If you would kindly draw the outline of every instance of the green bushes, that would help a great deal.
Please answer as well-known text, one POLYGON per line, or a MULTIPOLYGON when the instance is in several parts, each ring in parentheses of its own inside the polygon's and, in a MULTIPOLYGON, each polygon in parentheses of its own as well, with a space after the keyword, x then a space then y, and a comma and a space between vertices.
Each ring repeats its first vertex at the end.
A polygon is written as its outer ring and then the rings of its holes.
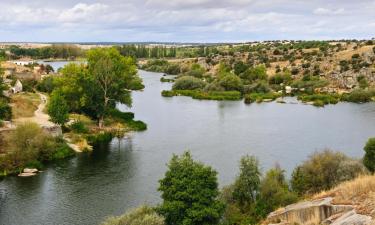
POLYGON ((154 209, 151 208, 146 206, 142 206, 133 210, 132 210, 124 215, 117 217, 112 217, 108 218, 105 222, 101 223, 101 225, 165 225, 164 218, 156 213, 154 209))
POLYGON ((369 171, 373 173, 375 172, 375 138, 370 138, 366 144, 364 148, 365 154, 363 161, 364 164, 369 171))
POLYGON ((155 72, 159 72, 166 73, 172 75, 178 75, 181 71, 181 69, 179 65, 174 63, 170 63, 166 60, 162 60, 156 59, 154 60, 149 60, 146 64, 141 67, 143 70, 155 72))
POLYGON ((34 165, 39 167, 43 165, 43 163, 68 157, 74 155, 74 151, 68 147, 64 140, 58 137, 53 137, 43 131, 38 125, 31 123, 26 123, 18 126, 16 130, 10 133, 5 139, 5 144, 7 151, 0 159, 0 171, 4 171, 3 173, 7 174, 18 173, 27 165, 34 165))
POLYGON ((339 102, 340 98, 341 97, 337 94, 314 94, 310 95, 302 95, 298 96, 298 100, 302 101, 303 102, 313 102, 313 105, 316 106, 321 107, 328 104, 336 104, 339 102))
POLYGON ((165 90, 161 92, 163 97, 182 96, 188 96, 194 98, 192 99, 209 100, 240 100, 241 98, 241 93, 237 91, 216 91, 206 92, 198 90, 175 90, 167 91, 169 90, 165 90))
POLYGON ((363 103, 372 101, 372 99, 375 95, 375 90, 373 89, 366 90, 360 89, 356 89, 351 92, 352 93, 346 94, 345 93, 342 97, 342 100, 345 101, 357 103, 363 103))
POLYGON ((116 108, 110 110, 109 114, 111 118, 127 125, 131 130, 136 131, 142 131, 147 130, 147 124, 141 121, 135 121, 134 118, 134 113, 130 112, 122 112, 116 108))
POLYGON ((206 84, 205 82, 198 78, 190 76, 182 76, 176 80, 173 86, 173 90, 191 90, 202 89, 206 84))
POLYGON ((266 100, 272 100, 272 101, 281 96, 281 94, 277 93, 273 93, 269 92, 271 93, 254 93, 246 95, 245 94, 244 101, 246 104, 250 104, 254 102, 260 103, 266 100))
POLYGON ((360 161, 354 160, 348 157, 342 153, 326 150, 320 153, 315 153, 309 157, 309 159, 293 170, 291 183, 293 190, 301 195, 308 193, 315 193, 332 188, 341 182, 352 179, 366 172, 366 170, 360 161))
POLYGON ((241 158, 240 165, 240 173, 233 184, 223 189, 221 196, 221 198, 227 205, 222 224, 228 225, 237 224, 256 224, 277 208, 296 202, 298 198, 295 193, 291 192, 287 181, 284 174, 285 172, 278 167, 272 168, 262 178, 258 161, 254 156, 245 156, 241 158))
POLYGON ((243 84, 241 78, 231 73, 228 73, 220 78, 219 81, 220 86, 221 86, 227 91, 242 91, 243 89, 243 84))
POLYGON ((88 133, 89 130, 88 129, 85 124, 81 121, 76 121, 72 123, 69 127, 72 132, 79 134, 83 134, 88 133))

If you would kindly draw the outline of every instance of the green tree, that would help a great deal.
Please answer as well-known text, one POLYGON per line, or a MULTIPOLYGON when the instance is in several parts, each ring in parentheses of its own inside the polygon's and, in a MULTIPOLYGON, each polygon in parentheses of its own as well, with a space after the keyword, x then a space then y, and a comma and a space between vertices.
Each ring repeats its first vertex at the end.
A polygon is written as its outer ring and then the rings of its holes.
POLYGON ((278 165, 276 168, 270 169, 262 180, 260 186, 259 199, 256 204, 256 214, 262 218, 266 216, 271 212, 280 207, 288 205, 297 201, 297 195, 289 190, 289 186, 286 180, 285 175, 285 171, 281 169, 278 165))
POLYGON ((116 217, 112 217, 108 218, 105 222, 101 223, 101 225, 165 225, 164 218, 159 215, 151 208, 147 206, 142 206, 140 207, 132 210, 124 215, 116 217))
POLYGON ((51 94, 47 108, 47 111, 50 117, 51 117, 51 121, 55 123, 60 125, 64 125, 69 119, 69 108, 62 94, 58 91, 55 91, 51 94))
POLYGON ((363 161, 364 164, 369 171, 373 173, 375 172, 375 138, 370 138, 366 144, 364 148, 365 152, 365 155, 363 161))
POLYGON ((206 86, 205 82, 198 78, 191 76, 183 76, 179 78, 178 78, 173 85, 173 89, 176 90, 191 90, 200 89, 206 86))
POLYGON ((138 77, 136 64, 133 58, 122 56, 116 48, 98 48, 90 50, 87 54, 88 67, 89 73, 88 71, 89 78, 92 82, 93 86, 90 88, 92 100, 91 110, 96 113, 99 123, 99 127, 103 127, 105 117, 107 114, 109 109, 115 107, 117 102, 119 102, 128 106, 131 106, 132 102, 130 91, 142 87, 140 78, 138 77))
POLYGON ((159 191, 161 191, 163 202, 159 208, 160 213, 164 216, 168 225, 203 225, 218 224, 224 210, 224 204, 217 199, 219 195, 217 177, 217 172, 210 167, 193 160, 191 154, 187 151, 181 156, 174 155, 168 165, 168 170, 165 175, 165 176, 160 182, 159 191))
POLYGON ((253 156, 247 156, 242 157, 240 161, 240 173, 236 180, 234 184, 233 197, 239 204, 241 208, 244 208, 254 203, 255 203, 259 189, 261 172, 260 172, 258 160, 253 156))
POLYGON ((234 91, 232 90, 242 91, 243 89, 243 84, 240 78, 237 76, 231 73, 228 73, 220 77, 219 84, 227 91, 234 91))

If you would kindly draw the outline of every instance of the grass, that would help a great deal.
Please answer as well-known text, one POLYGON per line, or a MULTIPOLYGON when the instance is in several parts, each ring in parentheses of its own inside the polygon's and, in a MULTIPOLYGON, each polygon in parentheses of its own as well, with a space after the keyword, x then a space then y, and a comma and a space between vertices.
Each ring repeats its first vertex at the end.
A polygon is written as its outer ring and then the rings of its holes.
POLYGON ((281 96, 281 94, 277 93, 273 93, 269 92, 271 93, 252 93, 245 96, 245 100, 244 100, 246 104, 250 104, 254 102, 260 103, 266 100, 270 100, 274 101, 277 98, 281 96))
POLYGON ((340 100, 340 95, 336 94, 313 94, 311 95, 302 95, 298 96, 298 100, 299 100, 306 103, 307 102, 313 102, 313 105, 319 107, 323 107, 324 105, 331 104, 337 104, 340 100))
POLYGON ((12 111, 12 115, 13 119, 16 119, 26 117, 32 117, 37 109, 40 103, 40 98, 38 94, 32 93, 19 93, 21 94, 16 94, 12 96, 11 101, 12 111))
POLYGON ((173 90, 167 91, 169 90, 165 90, 161 93, 163 97, 184 96, 188 96, 194 98, 192 99, 209 100, 220 100, 218 101, 225 100, 240 100, 242 97, 240 92, 236 91, 218 91, 206 92, 199 90, 173 90))
POLYGON ((335 188, 331 190, 323 192, 313 197, 316 199, 327 197, 333 197, 334 199, 333 204, 343 204, 354 205, 358 213, 367 215, 371 215, 371 211, 373 214, 373 218, 375 215, 375 175, 367 175, 365 176, 361 176, 353 180, 342 183, 335 188))

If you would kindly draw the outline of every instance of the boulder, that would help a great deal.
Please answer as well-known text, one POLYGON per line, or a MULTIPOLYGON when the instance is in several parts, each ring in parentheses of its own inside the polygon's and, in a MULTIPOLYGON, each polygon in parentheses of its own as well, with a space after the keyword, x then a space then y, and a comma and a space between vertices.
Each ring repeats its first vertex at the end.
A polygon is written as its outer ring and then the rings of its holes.
POLYGON ((22 171, 25 173, 37 173, 38 171, 38 169, 32 168, 26 168, 22 171))
POLYGON ((35 173, 27 173, 23 172, 25 173, 21 173, 17 176, 22 177, 29 177, 34 176, 37 174, 35 173))
POLYGON ((346 213, 345 213, 340 217, 335 220, 331 225, 371 225, 372 223, 372 219, 370 216, 362 215, 356 213, 355 210, 353 210, 346 213))

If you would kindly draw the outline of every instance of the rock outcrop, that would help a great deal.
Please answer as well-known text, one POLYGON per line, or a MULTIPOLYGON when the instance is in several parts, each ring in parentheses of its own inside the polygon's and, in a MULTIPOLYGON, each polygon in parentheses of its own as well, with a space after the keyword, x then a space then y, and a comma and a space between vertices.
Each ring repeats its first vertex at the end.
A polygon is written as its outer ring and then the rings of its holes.
POLYGON ((266 220, 266 224, 281 225, 294 225, 298 224, 315 225, 320 225, 318 224, 327 225, 329 224, 334 225, 370 225, 372 222, 372 218, 369 216, 357 214, 353 206, 349 205, 336 205, 332 204, 333 197, 326 198, 298 203, 290 205, 271 213, 266 220))

